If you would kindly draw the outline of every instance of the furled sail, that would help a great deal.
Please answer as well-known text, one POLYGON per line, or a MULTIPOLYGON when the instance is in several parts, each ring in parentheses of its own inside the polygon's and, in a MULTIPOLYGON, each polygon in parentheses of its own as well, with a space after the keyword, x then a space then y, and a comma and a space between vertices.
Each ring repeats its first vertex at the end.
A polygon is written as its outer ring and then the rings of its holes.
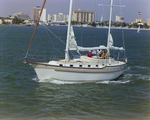
POLYGON ((78 46, 78 50, 81 51, 85 51, 94 50, 103 49, 107 49, 107 47, 102 45, 98 47, 84 47, 78 46))
POLYGON ((106 47, 111 48, 113 45, 113 39, 111 34, 109 34, 109 36, 108 40, 109 38, 108 42, 108 46, 106 47))
POLYGON ((70 34, 69 39, 69 50, 77 50, 77 43, 75 39, 74 30, 73 32, 73 27, 71 26, 70 34))
POLYGON ((111 34, 109 34, 108 42, 108 46, 106 46, 110 49, 119 50, 124 50, 124 48, 122 47, 117 47, 113 46, 113 39, 111 34))

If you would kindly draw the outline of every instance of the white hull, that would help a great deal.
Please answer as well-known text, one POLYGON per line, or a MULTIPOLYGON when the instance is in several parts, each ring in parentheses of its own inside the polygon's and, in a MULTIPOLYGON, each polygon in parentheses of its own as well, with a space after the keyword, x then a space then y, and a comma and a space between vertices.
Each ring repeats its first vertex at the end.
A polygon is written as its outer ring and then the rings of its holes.
POLYGON ((30 63, 31 66, 34 67, 35 70, 39 80, 51 79, 55 79, 63 81, 77 82, 81 81, 82 82, 91 82, 98 81, 113 80, 117 78, 124 72, 126 68, 126 64, 122 65, 114 66, 106 66, 102 68, 83 68, 59 66, 44 64, 34 63, 30 63))
POLYGON ((56 71, 52 69, 43 69, 35 68, 35 70, 39 79, 39 80, 50 79, 55 79, 63 81, 69 81, 76 82, 74 81, 80 82, 78 81, 83 82, 87 82, 98 81, 113 80, 119 77, 124 71, 125 70, 121 71, 108 73, 82 73, 68 72, 56 71))

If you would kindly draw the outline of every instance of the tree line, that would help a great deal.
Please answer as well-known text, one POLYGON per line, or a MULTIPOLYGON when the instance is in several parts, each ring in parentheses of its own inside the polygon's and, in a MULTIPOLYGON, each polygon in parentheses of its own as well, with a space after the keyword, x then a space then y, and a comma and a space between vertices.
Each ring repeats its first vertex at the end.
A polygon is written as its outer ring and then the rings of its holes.
POLYGON ((15 16, 13 19, 9 17, 6 18, 0 17, 1 21, 2 19, 2 24, 9 24, 11 23, 4 21, 7 19, 8 20, 12 20, 12 24, 24 24, 24 20, 20 19, 15 16))
MULTIPOLYGON (((138 23, 134 23, 132 24, 124 22, 111 22, 111 25, 115 27, 123 27, 134 28, 138 28, 139 27, 138 23)), ((109 21, 106 21, 102 22, 98 22, 100 23, 95 22, 89 23, 88 24, 89 25, 94 26, 92 27, 101 26, 109 26, 109 21)), ((86 22, 80 22, 72 21, 73 26, 74 25, 78 24, 82 25, 83 24, 87 24, 86 22)), ((142 24, 144 25, 140 25, 142 29, 143 28, 150 28, 150 26, 147 25, 147 23, 142 24)))

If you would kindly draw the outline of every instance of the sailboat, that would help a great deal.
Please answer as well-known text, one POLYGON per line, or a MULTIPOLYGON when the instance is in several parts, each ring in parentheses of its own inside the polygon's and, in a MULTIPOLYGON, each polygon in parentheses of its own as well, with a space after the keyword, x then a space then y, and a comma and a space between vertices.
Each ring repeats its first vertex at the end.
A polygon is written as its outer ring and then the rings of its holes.
POLYGON ((143 23, 138 23, 139 26, 137 32, 138 34, 140 31, 140 25, 143 25, 143 23))
MULTIPOLYGON (((116 60, 111 56, 110 55, 110 50, 114 50, 125 51, 125 47, 117 47, 113 46, 113 38, 111 34, 111 20, 112 12, 113 0, 111 0, 110 11, 109 27, 108 31, 107 46, 101 45, 100 45, 96 47, 86 47, 78 46, 76 40, 75 33, 74 35, 73 27, 71 26, 72 6, 73 0, 70 0, 69 18, 67 36, 65 53, 65 57, 66 58, 55 61, 57 60, 52 60, 46 63, 44 62, 34 62, 28 61, 28 55, 29 49, 33 39, 36 28, 38 24, 38 20, 36 26, 31 39, 25 58, 24 63, 27 64, 31 65, 34 69, 38 77, 39 81, 42 80, 57 80, 71 82, 91 82, 100 81, 113 80, 119 77, 126 70, 127 64, 127 58, 121 61, 120 60, 116 60), (107 51, 109 55, 107 57, 105 56, 101 57, 97 56, 93 56, 89 57, 86 55, 81 55, 77 58, 71 59, 69 55, 69 51, 77 51, 78 53, 81 51, 91 51, 93 50, 103 50, 107 51)), ((46 0, 44 0, 44 2, 42 8, 43 9, 46 0)), ((39 19, 42 12, 42 10, 39 16, 39 19)))

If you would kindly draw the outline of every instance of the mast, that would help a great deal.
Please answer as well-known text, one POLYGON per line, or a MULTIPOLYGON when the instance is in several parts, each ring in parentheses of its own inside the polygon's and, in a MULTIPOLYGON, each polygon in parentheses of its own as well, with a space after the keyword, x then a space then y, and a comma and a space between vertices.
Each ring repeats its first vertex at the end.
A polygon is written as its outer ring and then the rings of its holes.
POLYGON ((69 48, 69 43, 70 33, 71 25, 72 11, 72 6, 73 0, 70 0, 70 4, 69 15, 69 20, 68 25, 67 38, 66 43, 65 56, 65 61, 68 61, 69 59, 69 52, 68 54, 69 48))
POLYGON ((101 17, 101 24, 103 21, 103 14, 101 17))
MULTIPOLYGON (((108 36, 107 43, 107 48, 109 43, 109 38, 110 34, 111 24, 112 12, 113 4, 113 0, 111 0, 110 11, 109 24, 108 36)), ((109 52, 109 51, 108 50, 108 52, 109 52)))
POLYGON ((30 47, 34 37, 34 35, 36 31, 40 18, 42 14, 43 9, 46 2, 46 0, 44 0, 40 13, 35 27, 31 40, 26 54, 25 59, 27 57, 30 47))

